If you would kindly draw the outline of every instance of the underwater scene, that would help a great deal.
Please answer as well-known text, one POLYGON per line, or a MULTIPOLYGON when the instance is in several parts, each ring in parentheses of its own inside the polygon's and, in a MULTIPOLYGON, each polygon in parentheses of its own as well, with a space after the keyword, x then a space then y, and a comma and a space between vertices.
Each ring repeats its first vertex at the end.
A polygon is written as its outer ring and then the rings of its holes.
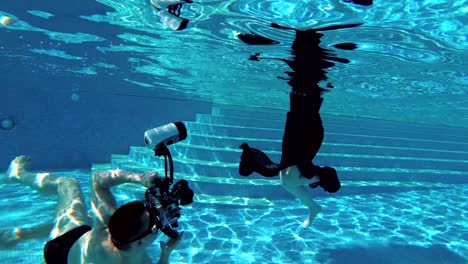
POLYGON ((279 263, 347 264, 351 263, 468 264, 468 1, 283 0, 197 0, 99 0, 59 1, 2 0, 0 6, 0 263, 98 263, 279 263))

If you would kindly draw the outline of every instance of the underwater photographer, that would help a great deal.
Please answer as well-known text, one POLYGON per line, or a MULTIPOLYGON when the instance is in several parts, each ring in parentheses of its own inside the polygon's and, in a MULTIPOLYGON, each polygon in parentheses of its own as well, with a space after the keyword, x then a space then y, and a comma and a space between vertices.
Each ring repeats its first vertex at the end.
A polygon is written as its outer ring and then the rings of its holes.
POLYGON ((48 173, 39 173, 27 171, 30 160, 27 156, 18 156, 11 162, 4 181, 12 183, 18 183, 29 186, 41 194, 57 194, 57 204, 53 221, 39 224, 34 226, 0 230, 0 235, 3 239, 2 247, 11 248, 25 240, 50 237, 51 240, 44 245, 44 261, 49 264, 82 263, 152 263, 152 258, 146 250, 158 237, 161 232, 170 238, 167 242, 160 241, 161 251, 158 264, 169 263, 169 256, 183 238, 184 232, 178 230, 178 220, 181 215, 181 206, 192 203, 194 194, 186 180, 180 180, 174 183, 172 157, 167 146, 178 142, 187 138, 187 131, 183 122, 176 122, 145 131, 145 144, 154 150, 156 156, 164 156, 165 164, 165 173, 164 178, 155 171, 141 173, 119 170, 96 171, 92 176, 91 203, 92 209, 89 214, 80 184, 76 179, 48 173), (132 183, 144 185, 147 189, 142 200, 129 202, 119 207, 110 188, 126 183, 132 183))

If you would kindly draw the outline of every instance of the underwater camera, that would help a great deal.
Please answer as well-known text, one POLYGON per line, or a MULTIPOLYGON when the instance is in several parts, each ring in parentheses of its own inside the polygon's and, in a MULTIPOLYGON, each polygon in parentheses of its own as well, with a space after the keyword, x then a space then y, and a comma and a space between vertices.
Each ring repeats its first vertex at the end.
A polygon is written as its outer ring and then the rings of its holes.
POLYGON ((188 181, 184 180, 177 181, 170 190, 173 180, 173 165, 172 156, 167 146, 171 145, 178 142, 186 139, 187 135, 187 130, 185 126, 182 122, 175 122, 145 131, 144 138, 146 145, 154 150, 155 156, 165 156, 165 178, 156 180, 154 187, 148 188, 145 193, 145 206, 151 210, 158 217, 159 227, 163 233, 172 238, 176 238, 179 233, 174 229, 178 228, 178 219, 181 215, 179 205, 187 205, 193 203, 194 192, 190 189, 188 181), (168 177, 167 173, 168 161, 169 165, 170 176, 168 177))

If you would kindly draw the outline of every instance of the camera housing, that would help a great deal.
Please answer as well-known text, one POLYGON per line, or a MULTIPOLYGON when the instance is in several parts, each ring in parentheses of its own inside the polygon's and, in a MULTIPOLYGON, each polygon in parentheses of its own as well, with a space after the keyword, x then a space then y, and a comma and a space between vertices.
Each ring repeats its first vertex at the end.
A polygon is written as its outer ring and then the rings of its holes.
POLYGON ((162 179, 156 179, 153 187, 148 188, 145 193, 145 197, 144 202, 147 209, 152 211, 157 217, 158 221, 158 227, 163 233, 172 238, 178 238, 178 233, 174 228, 178 228, 178 220, 181 215, 179 205, 187 205, 193 202, 194 193, 190 188, 186 180, 180 180, 173 185, 171 191, 170 188, 174 180, 174 173, 172 156, 167 146, 183 140, 187 138, 187 130, 185 126, 182 122, 174 122, 155 128, 148 130, 144 134, 144 138, 146 146, 154 149, 155 156, 164 156, 165 160, 165 177, 162 179), (170 175, 168 178, 168 166, 170 175))
POLYGON ((170 237, 177 237, 177 232, 173 229, 178 227, 178 223, 177 221, 181 216, 179 204, 182 205, 187 205, 193 202, 194 193, 190 188, 186 180, 181 180, 175 183, 171 191, 169 191, 169 181, 166 179, 160 182, 154 187, 148 188, 145 194, 145 206, 151 210, 158 218, 161 231, 170 237))

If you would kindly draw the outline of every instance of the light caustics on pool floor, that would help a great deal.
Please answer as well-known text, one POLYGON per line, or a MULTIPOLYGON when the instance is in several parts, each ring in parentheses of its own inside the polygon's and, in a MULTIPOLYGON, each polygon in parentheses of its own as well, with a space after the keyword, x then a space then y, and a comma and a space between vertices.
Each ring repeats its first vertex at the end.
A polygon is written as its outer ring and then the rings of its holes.
MULTIPOLYGON (((210 202, 217 199, 208 195, 198 195, 193 205, 182 208, 181 229, 186 231, 184 240, 172 257, 175 263, 328 263, 343 263, 340 259, 326 254, 344 249, 361 248, 369 252, 376 250, 382 254, 392 255, 395 248, 412 246, 419 250, 416 257, 410 250, 404 251, 408 256, 420 260, 412 263, 462 263, 463 257, 468 259, 468 248, 465 243, 468 232, 468 225, 466 221, 468 205, 465 198, 468 194, 468 185, 449 185, 416 191, 318 198, 317 202, 323 207, 323 211, 315 220, 312 227, 296 234, 296 230, 308 211, 293 199, 277 200, 262 204, 244 203, 235 195, 236 185, 230 190, 226 190, 226 201, 213 204, 210 202), (446 250, 444 258, 438 255, 441 251, 434 251, 433 247, 440 247, 446 250), (439 262, 448 259, 453 262, 439 262)), ((39 196, 27 187, 19 186, 15 184, 2 185, 2 216, 9 215, 1 221, 2 227, 15 227, 18 223, 33 224, 39 219, 44 221, 51 220, 54 207, 54 197, 39 196)), ((46 241, 36 240, 19 245, 14 249, 0 252, 5 260, 25 263, 38 263, 41 257, 42 244, 46 241)), ((126 186, 119 189, 119 202, 141 198, 144 190, 140 188, 130 188, 126 186)), ((74 175, 84 184, 88 178, 89 173, 74 175)), ((149 250, 157 255, 159 251, 156 245, 149 250)), ((351 258, 349 263, 360 260, 351 258)), ((89 196, 89 188, 85 195, 89 196)))

